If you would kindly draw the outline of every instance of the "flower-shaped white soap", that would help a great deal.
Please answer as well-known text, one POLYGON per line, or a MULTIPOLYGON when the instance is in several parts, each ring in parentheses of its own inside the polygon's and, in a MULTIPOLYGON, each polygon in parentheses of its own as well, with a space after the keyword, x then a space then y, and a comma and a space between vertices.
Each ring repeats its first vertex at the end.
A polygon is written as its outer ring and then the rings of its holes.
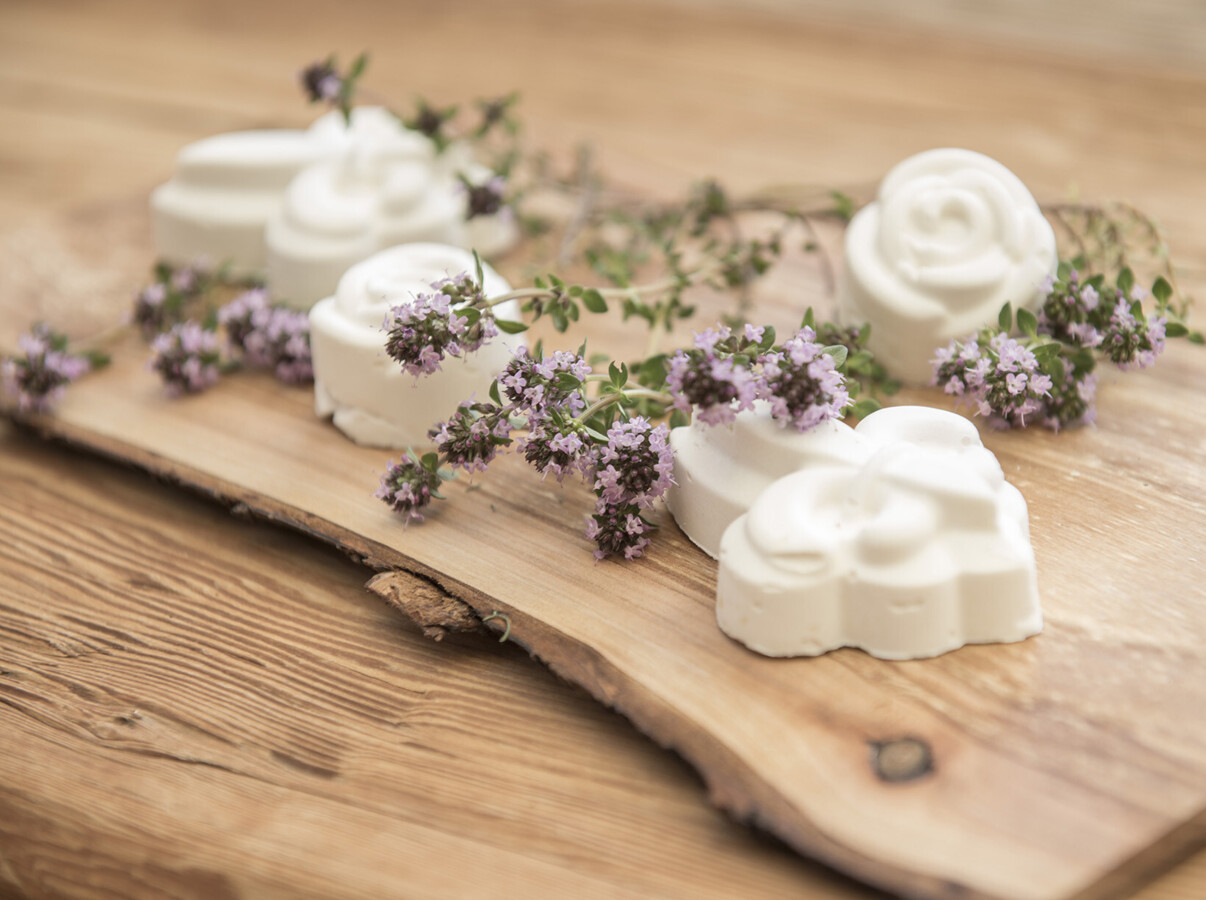
MULTIPOLYGON (((506 366, 519 339, 502 335, 464 358, 445 358, 439 371, 417 379, 406 373, 384 350, 386 336, 382 326, 391 307, 410 301, 419 293, 432 293, 432 282, 475 270, 472 255, 461 248, 420 242, 383 250, 350 268, 340 280, 335 294, 317 303, 310 312, 311 341, 314 371, 316 412, 321 416, 332 416, 336 426, 355 442, 370 446, 421 450, 433 446, 426 433, 431 426, 450 417, 460 402, 473 397, 484 399, 495 376, 506 366)), ((485 294, 494 297, 509 291, 509 283, 487 266, 483 266, 485 294)), ((497 317, 519 319, 518 305, 513 300, 494 308, 497 317)))
POLYGON ((760 495, 747 514, 735 520, 722 537, 717 592, 717 618, 722 631, 758 652, 774 656, 816 655, 841 646, 857 646, 876 656, 892 659, 930 657, 969 643, 1021 640, 1041 630, 1042 620, 1025 500, 1006 480, 994 456, 981 443, 972 423, 952 413, 920 407, 899 407, 876 412, 857 429, 878 450, 860 466, 811 466, 778 480, 760 495))
POLYGON ((845 240, 845 273, 839 298, 841 319, 850 324, 871 323, 869 347, 893 375, 911 384, 929 384, 934 350, 993 322, 1004 303, 1033 307, 1040 301, 1043 279, 1056 271, 1057 257, 1054 234, 1025 185, 1003 165, 981 154, 962 149, 938 149, 921 153, 898 164, 882 181, 876 200, 859 212, 850 223, 845 240))
MULTIPOLYGON (((183 266, 204 257, 213 265, 229 264, 232 274, 262 276, 266 270, 265 226, 279 207, 287 186, 302 170, 318 162, 336 157, 357 141, 380 131, 389 114, 379 108, 356 109, 350 130, 339 112, 332 112, 321 117, 307 130, 262 130, 221 134, 189 144, 179 152, 173 178, 156 189, 151 196, 152 233, 158 257, 183 266)), ((394 131, 401 131, 394 119, 394 131)))
POLYGON ((478 217, 466 223, 468 193, 457 177, 462 172, 472 180, 485 178, 482 168, 471 161, 468 149, 456 144, 437 158, 431 141, 419 134, 399 128, 394 119, 366 121, 357 137, 338 158, 306 168, 289 185, 282 203, 267 225, 268 283, 275 300, 304 310, 333 292, 341 276, 354 264, 381 249, 405 243, 434 242, 475 249, 483 256, 491 256, 512 246, 518 235, 510 220, 499 216, 478 217))
POLYGON ((670 443, 675 455, 674 483, 665 499, 680 528, 694 543, 715 559, 718 555, 723 532, 736 518, 744 513, 770 484, 790 473, 809 466, 857 466, 869 456, 868 443, 851 428, 837 420, 828 420, 804 433, 782 428, 771 417, 769 405, 759 400, 753 410, 739 412, 732 424, 709 426, 696 419, 691 425, 671 430, 670 443))

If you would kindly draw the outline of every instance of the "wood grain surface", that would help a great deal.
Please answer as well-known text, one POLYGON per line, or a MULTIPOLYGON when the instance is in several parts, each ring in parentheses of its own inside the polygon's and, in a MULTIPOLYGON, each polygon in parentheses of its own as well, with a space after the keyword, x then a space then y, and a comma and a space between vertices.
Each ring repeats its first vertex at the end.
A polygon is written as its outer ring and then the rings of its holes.
MULTIPOLYGON (((480 641, 428 648, 360 593, 354 568, 265 529, 217 522, 221 515, 131 474, 5 436, 5 630, 7 679, 3 794, 11 808, 0 876, 30 896, 367 894, 405 886, 409 895, 548 893, 739 895, 855 892, 709 814, 684 769, 514 653, 480 641), (372 734, 366 719, 397 728, 391 701, 408 684, 450 699, 444 742, 372 734), (282 595, 302 602, 303 615, 274 616, 282 595), (127 722, 150 711, 151 727, 126 737, 127 722), (464 665, 464 681, 441 682, 445 668, 464 665), (635 802, 645 826, 629 824, 635 802), (482 730, 493 716, 510 727, 482 730)), ((556 148, 591 137, 620 172, 654 190, 677 190, 689 176, 714 173, 740 184, 822 177, 840 183, 873 179, 899 155, 935 143, 965 143, 1002 157, 1048 197, 1076 178, 1089 196, 1126 196, 1162 217, 1193 281, 1204 259, 1195 202, 1204 198, 1193 146, 1203 128, 1197 75, 1111 70, 921 41, 787 26, 772 20, 643 12, 638 25, 621 10, 530 5, 514 9, 376 10, 388 25, 423 35, 395 57, 378 51, 383 77, 444 99, 517 86, 527 91, 533 135, 556 148), (440 70, 437 36, 455 33, 471 66, 440 70), (836 123, 820 140, 808 119, 836 123)), ((1032 836, 1051 850, 1053 872, 1119 833, 1156 835, 1201 814, 1201 705, 1180 703, 1202 680, 1200 611, 1200 563, 1182 564, 1164 548, 1201 543, 1201 430, 1174 437, 1130 425, 1200 408, 1201 362, 1181 348, 1154 374, 1111 386, 1100 432, 995 446, 1061 554, 1039 559, 1052 632, 1076 654, 1029 658, 1001 668, 977 648, 920 674, 870 676, 847 653, 822 664, 828 678, 895 698, 865 719, 878 725, 922 708, 940 736, 1013 754, 1036 735, 1058 749, 1048 768, 1061 787, 1113 798, 1077 831, 1032 836), (996 715, 992 702, 1031 690, 1025 714, 996 715), (1076 601, 1109 568, 1110 580, 1090 613, 1076 601), (1112 484, 1109 499, 1059 480, 1112 484), (1120 552, 1136 556, 1118 573, 1106 564, 1120 552), (1086 652, 1099 668, 1078 668, 1086 652)), ((44 224, 24 224, 26 216, 120 195, 165 176, 178 144, 213 131, 302 120, 279 74, 337 44, 345 53, 374 43, 353 9, 312 49, 303 16, 215 5, 169 8, 132 3, 90 20, 75 6, 16 4, 4 8, 3 102, 15 126, 0 147, 7 226, 4 300, 34 315, 38 297, 125 296, 145 250, 135 202, 44 224), (106 265, 72 268, 79 244, 112 249, 106 265)), ((138 387, 126 408, 94 416, 102 379, 71 401, 89 433, 117 443, 156 397, 136 364, 112 374, 138 387)), ((494 479, 438 523, 476 538, 472 503, 523 504, 494 479)), ((255 406, 280 401, 282 421, 303 413, 305 402, 253 379, 219 397, 255 406)), ((1192 897, 1202 884, 1196 861, 1152 889, 1192 897)), ((175 453, 207 413, 164 407, 155 421, 185 418, 170 444, 175 453)), ((537 528, 568 535, 578 514, 568 496, 537 528)), ((156 449, 141 464, 197 480, 156 449)), ((669 568, 653 559, 650 591, 665 587, 669 568)), ((884 882, 900 861, 862 874, 884 882)), ((1160 857, 1134 860, 1132 876, 1160 857)), ((1010 832, 1009 819, 980 824, 1010 832)))

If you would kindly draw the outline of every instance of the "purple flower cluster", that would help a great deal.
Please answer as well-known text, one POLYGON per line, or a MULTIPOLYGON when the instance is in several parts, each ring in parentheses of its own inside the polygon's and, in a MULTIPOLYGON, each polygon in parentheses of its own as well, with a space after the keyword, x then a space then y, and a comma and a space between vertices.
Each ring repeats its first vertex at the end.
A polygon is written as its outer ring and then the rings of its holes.
POLYGON ((148 340, 182 320, 185 306, 212 286, 215 277, 204 259, 176 268, 166 263, 159 263, 155 269, 155 280, 136 294, 131 318, 148 340))
POLYGON ((419 293, 412 301, 392 307, 382 328, 387 332, 386 352, 403 366, 404 370, 415 376, 430 374, 440 368, 440 362, 447 356, 458 356, 475 351, 499 333, 490 310, 481 308, 485 301, 481 288, 466 274, 432 283, 433 293, 419 293))
POLYGON ((481 183, 476 184, 464 179, 463 186, 467 195, 465 219, 470 220, 479 216, 495 215, 506 208, 504 196, 506 187, 506 179, 498 174, 481 183))
POLYGON ((1078 271, 1072 270, 1061 280, 1047 280, 1046 297, 1038 317, 1039 331, 1065 343, 1097 350, 1122 369, 1150 367, 1164 348, 1166 319, 1156 315, 1145 316, 1142 305, 1145 294, 1140 288, 1130 289, 1130 295, 1121 287, 1104 286, 1098 277, 1082 283, 1078 271))
POLYGON ((842 373, 838 371, 834 357, 824 353, 811 328, 805 326, 783 345, 782 350, 769 353, 760 358, 762 369, 759 396, 770 403, 772 415, 781 425, 790 425, 801 433, 828 419, 840 417, 850 400, 842 373))
POLYGON ((225 327, 229 343, 240 352, 246 365, 257 368, 271 368, 278 379, 289 384, 305 384, 313 379, 308 313, 271 305, 264 289, 252 289, 239 295, 218 310, 218 322, 225 327))
POLYGON ((148 367, 160 375, 169 396, 177 396, 187 393, 198 393, 214 385, 219 380, 219 365, 218 338, 215 331, 204 328, 195 322, 190 321, 173 326, 169 331, 155 337, 152 343, 153 356, 148 367))
POLYGON ((568 475, 576 472, 587 478, 595 465, 594 447, 571 425, 562 419, 560 423, 538 419, 530 424, 530 430, 522 445, 526 461, 544 476, 552 473, 560 483, 568 475))
POLYGON ((674 400, 674 408, 689 413, 694 406, 698 420, 710 425, 725 424, 733 421, 738 411, 752 408, 758 392, 758 383, 748 366, 739 364, 731 354, 718 355, 717 348, 732 343, 732 331, 726 326, 716 329, 709 329, 695 336, 693 351, 678 350, 669 361, 666 385, 674 400))
POLYGON ((1143 368, 1151 367, 1164 348, 1166 333, 1166 319, 1153 315, 1144 319, 1140 301, 1128 302, 1125 297, 1119 296, 1109 316, 1099 348, 1104 355, 1122 369, 1143 368))
POLYGON ((1049 395, 1042 411, 1042 425, 1057 432, 1062 428, 1091 424, 1096 420, 1095 399, 1097 376, 1091 372, 1077 373, 1071 365, 1065 367, 1064 379, 1055 379, 1049 395))
POLYGON ((380 485, 374 496, 384 501, 395 511, 404 514, 406 523, 412 520, 423 521, 423 515, 418 511, 429 504, 433 498, 441 498, 438 489, 442 479, 435 464, 434 454, 420 459, 407 452, 396 462, 391 461, 381 478, 380 485))
POLYGON ((540 418, 548 409, 561 408, 574 417, 587 407, 580 385, 591 372, 591 367, 579 354, 558 350, 550 356, 536 360, 522 347, 514 356, 498 380, 502 394, 516 410, 527 413, 530 418, 540 418))
POLYGON ((696 419, 710 425, 732 422, 739 411, 752 408, 756 398, 769 402, 775 421, 784 427, 791 426, 802 433, 829 418, 840 417, 850 400, 843 374, 839 371, 835 359, 825 352, 812 328, 805 325, 779 347, 768 347, 770 338, 764 339, 764 329, 746 325, 739 336, 724 326, 697 334, 692 350, 680 350, 669 360, 666 387, 673 397, 674 407, 685 412, 694 408, 696 419))
POLYGON ((606 444, 598 447, 594 485, 597 497, 595 509, 587 521, 586 536, 596 542, 595 559, 600 560, 614 554, 623 554, 626 559, 640 557, 650 542, 646 534, 653 527, 641 516, 641 511, 650 508, 668 489, 673 482, 673 453, 668 443, 669 429, 664 423, 654 427, 647 419, 637 416, 626 422, 617 422, 608 429, 606 444))
POLYGON ((945 391, 975 406, 979 414, 988 417, 991 424, 1002 427, 1025 426, 1026 418, 1042 411, 1053 387, 1052 378, 1041 370, 1036 355, 1023 344, 1002 332, 994 335, 985 343, 970 337, 966 342, 953 341, 948 347, 937 350, 934 362, 934 384, 942 385, 945 391))
POLYGON ((18 337, 18 345, 23 356, 4 358, 0 363, 0 378, 7 392, 15 395, 18 410, 22 412, 47 412, 60 399, 68 384, 85 374, 90 368, 89 360, 66 353, 66 341, 62 336, 54 334, 47 326, 38 324, 31 332, 18 337))
POLYGON ((299 72, 298 77, 299 82, 305 94, 310 102, 322 102, 333 103, 339 100, 343 88, 344 82, 335 69, 332 60, 311 64, 299 72))
POLYGON ((440 454, 449 465, 469 472, 484 471, 500 450, 512 443, 510 421, 504 409, 492 403, 476 403, 466 400, 457 410, 451 419, 435 426, 428 433, 428 437, 435 442, 440 454))

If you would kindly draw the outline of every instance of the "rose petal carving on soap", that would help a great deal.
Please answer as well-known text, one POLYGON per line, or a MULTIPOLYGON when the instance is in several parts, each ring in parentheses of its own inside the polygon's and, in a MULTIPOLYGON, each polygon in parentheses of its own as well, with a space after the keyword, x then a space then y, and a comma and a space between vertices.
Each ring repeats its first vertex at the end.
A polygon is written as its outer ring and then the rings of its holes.
POLYGON ((756 651, 771 656, 815 655, 842 646, 860 647, 875 656, 891 659, 930 657, 970 643, 1020 640, 1041 631, 1042 621, 1025 500, 1005 478, 994 456, 981 443, 973 425, 956 414, 920 407, 896 407, 872 414, 856 429, 876 451, 860 465, 812 465, 776 481, 723 533, 717 591, 717 619, 722 631, 756 651))
POLYGON ((1027 188, 1010 170, 985 155, 966 150, 949 148, 927 151, 900 162, 883 180, 875 201, 859 211, 846 230, 844 279, 839 294, 840 317, 845 324, 871 323, 869 347, 894 376, 914 385, 929 384, 934 350, 996 321, 1000 308, 1008 301, 1016 308, 1037 306, 1045 276, 1055 273, 1057 257, 1054 233, 1027 188))
MULTIPOLYGON (((503 334, 464 358, 445 358, 439 371, 418 379, 403 372, 400 365, 385 353, 382 325, 390 308, 413 298, 416 293, 430 293, 432 282, 475 270, 471 252, 443 244, 420 243, 397 246, 377 253, 349 269, 340 280, 335 294, 318 302, 310 312, 311 338, 315 383, 315 406, 318 416, 332 416, 335 425, 355 442, 370 446, 421 451, 432 446, 427 429, 452 415, 459 403, 474 396, 484 399, 494 378, 505 367, 522 339, 503 334)), ((482 265, 486 296, 497 296, 510 290, 508 283, 488 266, 482 265)), ((518 304, 512 300, 494 309, 500 319, 520 319, 518 304)))

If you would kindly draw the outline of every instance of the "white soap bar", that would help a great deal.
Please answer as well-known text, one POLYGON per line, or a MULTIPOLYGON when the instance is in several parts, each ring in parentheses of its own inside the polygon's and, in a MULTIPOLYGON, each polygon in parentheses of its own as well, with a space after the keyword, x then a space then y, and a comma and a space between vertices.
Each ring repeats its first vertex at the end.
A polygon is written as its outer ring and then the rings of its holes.
POLYGON ((981 154, 961 149, 937 149, 918 154, 898 164, 882 181, 876 201, 861 209, 848 226, 845 239, 845 270, 839 297, 840 318, 847 324, 871 323, 869 347, 893 375, 914 386, 931 383, 933 351, 995 322, 1003 304, 1035 308, 1041 300, 1044 277, 1054 274, 1058 263, 1054 233, 1025 185, 1003 165, 981 154))
POLYGON ((519 238, 511 219, 500 215, 479 216, 466 223, 468 193, 455 174, 465 170, 470 177, 485 178, 481 167, 464 161, 455 147, 436 159, 429 140, 415 133, 384 128, 360 136, 339 158, 313 166, 300 173, 289 185, 278 211, 270 219, 266 233, 268 253, 268 284, 274 300, 304 310, 333 292, 341 276, 354 264, 381 249, 405 243, 434 242, 477 250, 484 258, 508 250, 519 238))
MULTIPOLYGON (((473 256, 463 249, 439 244, 408 244, 381 251, 350 268, 340 280, 335 294, 317 303, 309 313, 315 385, 315 407, 319 416, 332 416, 336 426, 355 442, 369 446, 421 450, 434 446, 426 433, 433 425, 452 416, 459 403, 472 397, 485 401, 492 380, 505 368, 521 339, 502 334, 464 358, 444 358, 439 371, 419 378, 406 373, 384 350, 386 335, 381 328, 391 307, 412 300, 417 293, 432 293, 432 282, 475 270, 473 256)), ((511 290, 507 282, 488 266, 483 266, 485 294, 496 297, 511 290)), ((498 319, 520 319, 518 303, 510 301, 494 308, 498 319)))
POLYGON ((181 266, 204 259, 214 266, 227 265, 232 275, 263 277, 267 263, 264 230, 270 218, 277 212, 289 183, 304 169, 316 163, 337 157, 359 140, 374 140, 384 130, 405 131, 384 109, 367 107, 354 110, 352 127, 348 129, 340 112, 330 112, 319 118, 308 130, 263 130, 221 134, 189 144, 179 152, 173 178, 153 191, 150 204, 153 240, 158 257, 181 266))
POLYGON ((856 430, 876 451, 857 465, 812 465, 776 481, 726 531, 721 542, 716 619, 724 632, 757 652, 774 656, 816 655, 841 646, 859 647, 876 656, 891 659, 930 657, 970 643, 1020 640, 1041 630, 1042 622, 1025 500, 1005 478, 994 456, 981 443, 973 424, 953 413, 921 407, 897 407, 871 414, 856 430))
POLYGON ((670 443, 675 455, 674 484, 666 495, 666 503, 683 532, 711 557, 718 558, 722 533, 736 518, 746 512, 761 493, 779 478, 806 466, 825 465, 856 465, 870 454, 866 443, 853 429, 837 420, 828 420, 803 433, 781 427, 771 418, 769 404, 758 400, 753 410, 740 411, 732 424, 711 426, 697 422, 671 430, 670 443))

